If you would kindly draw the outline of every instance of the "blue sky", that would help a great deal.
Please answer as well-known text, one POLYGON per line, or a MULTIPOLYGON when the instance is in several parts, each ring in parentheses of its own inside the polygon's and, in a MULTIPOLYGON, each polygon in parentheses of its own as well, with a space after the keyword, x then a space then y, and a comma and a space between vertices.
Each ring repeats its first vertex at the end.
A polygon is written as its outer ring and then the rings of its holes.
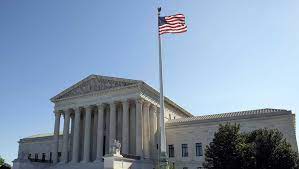
POLYGON ((158 89, 158 59, 156 6, 162 5, 162 14, 168 15, 176 13, 183 13, 187 16, 188 32, 184 34, 163 36, 163 54, 165 58, 165 94, 192 113, 198 115, 264 108, 281 108, 299 112, 299 9, 299 1, 293 0, 212 0, 146 1, 134 0, 126 1, 66 0, 62 1, 58 0, 47 1, 43 0, 0 0, 0 107, 1 122, 0 127, 0 155, 9 162, 16 158, 18 146, 17 142, 20 138, 39 133, 47 133, 52 132, 54 123, 53 106, 49 99, 64 89, 91 74, 96 74, 143 80, 152 86, 158 89))

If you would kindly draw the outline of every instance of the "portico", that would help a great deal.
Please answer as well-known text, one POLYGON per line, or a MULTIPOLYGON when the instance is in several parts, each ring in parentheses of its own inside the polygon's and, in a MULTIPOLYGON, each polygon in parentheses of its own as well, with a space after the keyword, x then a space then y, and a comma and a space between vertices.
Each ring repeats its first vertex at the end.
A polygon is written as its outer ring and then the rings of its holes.
POLYGON ((154 90, 141 81, 125 79, 91 75, 51 99, 54 104, 54 112, 55 118, 53 144, 53 163, 59 163, 63 164, 70 163, 78 163, 101 162, 104 155, 109 154, 111 145, 114 140, 120 141, 121 145, 121 154, 140 159, 149 159, 154 160, 154 156, 157 151, 158 136, 157 131, 158 118, 159 102, 158 98, 154 90), (63 139, 59 141, 59 131, 63 131, 63 139), (61 151, 61 157, 58 156, 60 149, 61 151), (59 145, 63 146, 59 149, 59 145))
POLYGON ((150 128, 150 126, 156 126, 157 122, 157 109, 155 105, 141 98, 127 98, 129 99, 117 100, 113 100, 106 102, 90 105, 75 107, 71 107, 54 111, 55 115, 54 144, 54 162, 58 162, 58 150, 57 148, 59 144, 58 138, 60 122, 60 118, 63 117, 64 124, 63 127, 63 139, 62 158, 60 161, 63 163, 74 162, 72 163, 85 162, 89 162, 97 160, 101 160, 102 156, 110 152, 105 151, 105 147, 109 147, 114 139, 121 141, 122 145, 121 153, 139 156, 142 158, 150 158, 150 135, 153 137, 156 133, 158 127, 150 128), (71 123, 74 123, 74 136, 71 135, 70 126, 70 117, 73 116, 74 118, 71 123), (130 135, 133 132, 136 137, 136 144, 130 144, 130 135), (134 124, 130 124, 130 118, 131 117, 136 115, 136 119, 141 119, 143 116, 142 120, 136 120, 134 124), (93 156, 91 149, 96 149, 96 156, 93 156), (105 116, 109 116, 109 121, 104 121, 105 116), (152 120, 149 120, 149 113, 151 109, 151 116, 152 120), (92 140, 96 140, 96 144, 90 144, 92 140), (133 125, 137 127, 130 129, 129 125, 133 125), (133 152, 129 152, 130 148, 137 150, 133 152), (73 146, 69 146, 71 141, 73 142, 73 146), (82 158, 80 158, 80 154, 84 154, 82 158), (122 137, 117 138, 118 134, 122 137), (98 124, 93 124, 92 122, 96 122, 98 124), (83 124, 79 122, 83 120, 83 124), (131 148, 132 145, 135 148, 131 148))

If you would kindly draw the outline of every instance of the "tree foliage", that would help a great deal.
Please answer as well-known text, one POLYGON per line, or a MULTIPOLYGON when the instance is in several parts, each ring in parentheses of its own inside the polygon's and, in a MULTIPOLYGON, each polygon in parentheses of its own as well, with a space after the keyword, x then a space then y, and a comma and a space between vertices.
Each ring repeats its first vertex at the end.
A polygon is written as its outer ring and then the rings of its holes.
POLYGON ((4 164, 5 160, 0 156, 0 166, 2 166, 4 164))
POLYGON ((247 135, 247 144, 251 144, 254 151, 255 163, 255 169, 298 169, 298 154, 292 150, 291 146, 286 140, 283 136, 283 134, 276 129, 260 129, 254 131, 247 135))
POLYGON ((297 153, 292 150, 291 146, 283 137, 282 133, 275 129, 261 129, 253 131, 249 133, 240 133, 240 126, 236 124, 231 124, 227 123, 219 126, 219 130, 215 134, 213 141, 206 147, 205 156, 205 160, 204 167, 207 169, 299 169, 298 164, 298 157, 297 153))

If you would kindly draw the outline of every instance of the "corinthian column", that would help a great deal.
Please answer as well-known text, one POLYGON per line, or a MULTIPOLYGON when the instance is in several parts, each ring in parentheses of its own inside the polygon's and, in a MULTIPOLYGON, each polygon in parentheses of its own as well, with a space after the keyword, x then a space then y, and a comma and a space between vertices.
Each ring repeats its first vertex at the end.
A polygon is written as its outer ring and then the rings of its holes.
POLYGON ((153 105, 152 104, 150 111, 149 118, 150 116, 150 147, 151 157, 153 158, 155 157, 156 147, 156 141, 155 137, 157 130, 157 107, 153 105))
POLYGON ((103 121, 104 115, 104 104, 100 104, 96 107, 98 107, 98 120, 97 118, 98 122, 97 135, 97 155, 96 159, 97 161, 101 161, 101 159, 103 155, 103 134, 104 130, 103 126, 104 120, 103 121))
POLYGON ((84 153, 83 162, 89 162, 90 158, 90 140, 91 134, 90 136, 91 132, 91 119, 92 107, 89 106, 85 108, 86 112, 85 110, 85 127, 84 134, 85 132, 84 139, 84 153))
POLYGON ((136 100, 136 155, 141 157, 141 159, 143 154, 142 151, 142 136, 143 138, 142 131, 142 109, 143 101, 141 99, 137 99, 139 100, 136 100))
POLYGON ((128 154, 129 152, 129 105, 128 100, 126 100, 122 102, 123 114, 122 125, 123 123, 122 130, 122 153, 124 154, 128 154))
POLYGON ((149 158, 150 153, 149 148, 150 135, 149 130, 150 126, 149 125, 149 110, 150 104, 149 102, 145 102, 144 104, 143 111, 143 144, 144 154, 144 158, 149 158))
POLYGON ((80 125, 81 113, 79 108, 75 108, 75 118, 74 116, 75 120, 74 128, 73 145, 72 158, 72 162, 74 163, 78 162, 79 150, 79 139, 80 129, 80 125))
POLYGON ((60 121, 60 117, 61 115, 59 111, 55 111, 54 114, 55 112, 55 119, 54 134, 54 142, 53 149, 54 147, 53 154, 53 162, 54 164, 58 162, 58 153, 59 137, 60 121))
POLYGON ((70 110, 68 110, 64 112, 64 122, 63 139, 63 143, 62 158, 62 162, 66 163, 67 161, 68 163, 68 155, 69 139, 69 134, 70 118, 70 110))
POLYGON ((111 145, 113 144, 113 140, 117 139, 116 138, 116 106, 114 102, 113 102, 111 103, 110 104, 110 115, 109 130, 109 152, 110 154, 112 150, 111 149, 111 145))

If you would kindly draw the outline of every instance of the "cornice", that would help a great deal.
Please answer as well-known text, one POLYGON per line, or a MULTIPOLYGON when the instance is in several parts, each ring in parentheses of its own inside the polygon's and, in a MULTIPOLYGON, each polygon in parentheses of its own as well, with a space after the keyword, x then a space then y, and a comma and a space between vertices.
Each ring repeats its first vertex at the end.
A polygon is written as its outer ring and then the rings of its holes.
POLYGON ((70 87, 64 90, 52 98, 50 100, 54 103, 61 100, 75 97, 80 96, 78 97, 90 94, 93 94, 99 92, 105 91, 116 90, 133 85, 133 86, 139 83, 141 83, 141 81, 137 80, 125 79, 121 78, 111 77, 96 75, 91 75, 76 83, 70 87), (70 92, 74 89, 75 89, 85 82, 86 82, 92 79, 103 80, 105 80, 119 82, 128 83, 132 83, 125 86, 116 87, 104 90, 97 91, 84 94, 80 94, 76 96, 70 96, 66 98, 59 98, 62 96, 70 92))
POLYGON ((69 97, 60 99, 54 101, 54 103, 57 103, 63 101, 68 101, 73 100, 78 98, 95 97, 102 96, 108 93, 116 92, 124 89, 130 89, 138 87, 138 84, 135 84, 131 85, 123 87, 118 87, 110 89, 99 91, 88 93, 80 95, 74 96, 69 97))
MULTIPOLYGON (((50 141, 51 143, 53 140, 53 135, 49 135, 47 136, 34 137, 30 138, 31 137, 27 138, 23 138, 19 140, 19 143, 41 143, 50 141)), ((62 139, 62 134, 60 134, 59 137, 59 139, 62 139)))
POLYGON ((288 117, 286 116, 294 115, 288 111, 284 111, 280 112, 276 112, 267 114, 253 114, 241 116, 229 117, 223 117, 211 119, 207 119, 189 120, 184 120, 189 118, 182 118, 174 120, 167 121, 166 124, 166 128, 173 128, 187 126, 185 127, 190 127, 196 125, 202 125, 210 123, 216 123, 230 121, 247 120, 266 119, 279 117, 284 116, 288 117))

